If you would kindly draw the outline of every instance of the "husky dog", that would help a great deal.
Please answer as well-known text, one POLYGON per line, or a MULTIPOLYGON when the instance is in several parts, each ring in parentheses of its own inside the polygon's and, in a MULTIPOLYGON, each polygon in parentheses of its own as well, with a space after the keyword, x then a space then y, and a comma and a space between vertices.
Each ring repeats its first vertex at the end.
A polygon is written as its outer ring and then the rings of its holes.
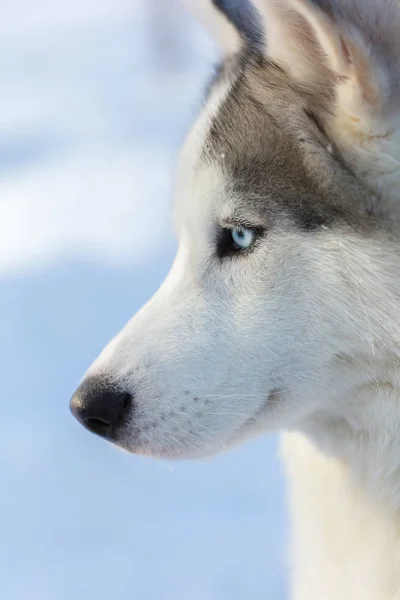
POLYGON ((221 45, 223 58, 209 87, 205 104, 183 147, 178 169, 174 215, 179 247, 172 269, 157 293, 106 348, 90 368, 71 402, 72 412, 88 429, 133 452, 165 457, 197 457, 214 453, 264 431, 283 430, 283 453, 289 478, 293 521, 292 551, 293 573, 292 596, 296 600, 400 600, 400 229, 400 0, 251 0, 188 0, 209 23, 221 45))

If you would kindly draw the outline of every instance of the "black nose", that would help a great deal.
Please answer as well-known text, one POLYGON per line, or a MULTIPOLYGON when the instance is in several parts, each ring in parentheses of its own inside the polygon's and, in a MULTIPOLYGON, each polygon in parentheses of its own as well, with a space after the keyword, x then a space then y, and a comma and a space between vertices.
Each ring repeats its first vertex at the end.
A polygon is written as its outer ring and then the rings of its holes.
POLYGON ((109 382, 99 378, 92 377, 85 380, 77 390, 73 396, 70 403, 70 407, 73 414, 88 430, 110 440, 115 440, 118 427, 122 424, 124 417, 129 410, 132 404, 132 397, 130 393, 123 391, 109 382))

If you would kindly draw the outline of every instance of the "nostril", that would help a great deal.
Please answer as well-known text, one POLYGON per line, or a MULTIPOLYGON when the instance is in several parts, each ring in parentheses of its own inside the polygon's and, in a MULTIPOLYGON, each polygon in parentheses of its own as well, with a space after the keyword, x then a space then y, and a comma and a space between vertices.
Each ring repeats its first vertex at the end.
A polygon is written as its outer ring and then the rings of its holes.
POLYGON ((105 437, 110 430, 111 424, 101 419, 95 418, 88 418, 84 420, 84 422, 87 428, 94 433, 105 437))
POLYGON ((71 409, 75 417, 90 431, 111 440, 115 439, 127 413, 131 410, 132 402, 132 395, 128 392, 122 391, 116 386, 105 380, 96 378, 89 378, 83 382, 74 395, 71 401, 71 409))

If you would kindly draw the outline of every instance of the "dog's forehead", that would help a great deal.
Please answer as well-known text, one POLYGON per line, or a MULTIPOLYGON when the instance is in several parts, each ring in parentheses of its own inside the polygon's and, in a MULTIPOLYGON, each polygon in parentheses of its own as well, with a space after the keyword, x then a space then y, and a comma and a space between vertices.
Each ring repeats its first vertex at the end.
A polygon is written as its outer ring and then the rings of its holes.
MULTIPOLYGON (((308 127, 301 100, 284 78, 281 72, 275 65, 241 61, 223 66, 210 88, 206 105, 192 128, 183 148, 179 164, 177 192, 175 202, 175 217, 180 223, 185 222, 190 229, 194 221, 197 226, 204 221, 227 219, 238 216, 236 220, 260 225, 291 221, 303 229, 314 229, 325 223, 329 211, 321 212, 322 192, 315 177, 305 165, 304 147, 301 140, 308 135, 298 135, 301 127, 308 127)), ((314 156, 317 149, 310 146, 314 156)))
POLYGON ((207 160, 205 156, 206 149, 212 128, 215 120, 218 116, 221 108, 228 99, 235 81, 234 73, 227 74, 226 70, 220 69, 208 89, 207 100, 186 139, 179 157, 175 189, 174 210, 174 219, 177 226, 183 221, 187 222, 195 209, 197 223, 203 218, 210 218, 210 212, 226 209, 228 182, 227 174, 222 167, 225 158, 221 153, 217 160, 207 160))

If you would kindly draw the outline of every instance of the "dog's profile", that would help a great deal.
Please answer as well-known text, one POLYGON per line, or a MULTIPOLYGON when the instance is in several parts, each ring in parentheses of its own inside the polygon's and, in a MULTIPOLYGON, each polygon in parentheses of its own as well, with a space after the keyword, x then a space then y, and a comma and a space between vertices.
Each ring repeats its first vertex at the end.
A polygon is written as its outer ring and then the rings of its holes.
POLYGON ((91 367, 70 403, 75 416, 90 430, 135 453, 169 457, 195 457, 213 453, 259 433, 274 430, 285 431, 282 450, 289 479, 293 520, 292 552, 294 600, 400 600, 400 1, 392 0, 187 0, 207 21, 220 42, 223 58, 207 91, 206 102, 183 147, 177 175, 174 216, 179 248, 172 270, 156 294, 107 347, 91 367))

